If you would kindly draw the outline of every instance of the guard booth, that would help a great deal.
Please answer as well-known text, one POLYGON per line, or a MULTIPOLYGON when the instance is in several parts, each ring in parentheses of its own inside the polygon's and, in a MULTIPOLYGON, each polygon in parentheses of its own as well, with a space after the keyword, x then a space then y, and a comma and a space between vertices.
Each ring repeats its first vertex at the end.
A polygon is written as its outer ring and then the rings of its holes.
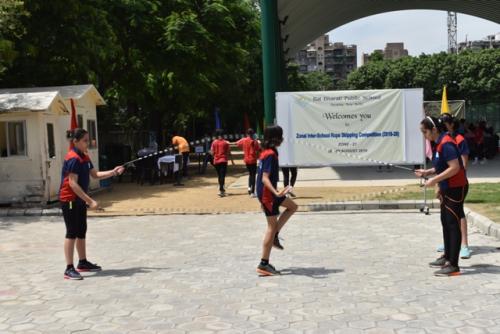
MULTIPOLYGON (((90 139, 90 145, 89 154, 95 167, 99 168, 99 153, 98 149, 97 116, 96 112, 97 106, 104 105, 105 101, 93 85, 78 85, 74 86, 46 87, 7 89, 0 89, 0 178, 1 182, 0 193, 0 204, 9 205, 29 206, 44 204, 56 201, 61 179, 61 173, 64 157, 69 148, 69 143, 66 137, 66 132, 70 127, 70 121, 71 99, 76 107, 78 125, 89 131, 90 139)), ((99 185, 99 180, 91 180, 90 189, 97 189, 99 185)))

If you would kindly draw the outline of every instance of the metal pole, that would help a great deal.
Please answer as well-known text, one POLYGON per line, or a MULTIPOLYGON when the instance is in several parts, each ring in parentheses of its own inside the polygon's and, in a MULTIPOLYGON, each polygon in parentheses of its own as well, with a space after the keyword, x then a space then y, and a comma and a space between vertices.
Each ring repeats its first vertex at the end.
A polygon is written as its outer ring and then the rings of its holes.
POLYGON ((261 0, 261 27, 262 49, 263 76, 264 102, 264 114, 265 124, 273 124, 275 116, 275 93, 277 90, 278 82, 277 78, 278 60, 277 47, 276 49, 278 35, 277 30, 278 25, 277 0, 261 0))

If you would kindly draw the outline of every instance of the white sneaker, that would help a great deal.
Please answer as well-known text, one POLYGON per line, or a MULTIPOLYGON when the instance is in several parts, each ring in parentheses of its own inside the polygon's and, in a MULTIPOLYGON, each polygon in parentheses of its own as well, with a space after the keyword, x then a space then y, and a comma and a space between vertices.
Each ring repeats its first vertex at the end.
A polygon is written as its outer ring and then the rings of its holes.
POLYGON ((486 158, 483 158, 480 162, 481 165, 483 165, 487 163, 487 162, 486 158))
POLYGON ((478 157, 477 159, 476 157, 472 163, 473 165, 477 165, 478 161, 478 157))

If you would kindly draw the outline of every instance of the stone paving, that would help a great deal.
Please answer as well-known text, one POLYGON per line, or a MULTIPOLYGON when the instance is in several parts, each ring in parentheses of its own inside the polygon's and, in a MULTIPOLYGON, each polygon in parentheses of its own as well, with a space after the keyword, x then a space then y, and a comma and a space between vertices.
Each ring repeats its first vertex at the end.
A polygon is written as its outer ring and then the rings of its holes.
POLYGON ((98 262, 106 270, 96 274, 86 274, 84 281, 66 281, 61 277, 64 266, 62 247, 64 227, 60 217, 2 217, 0 223, 0 333, 327 333, 500 333, 500 242, 472 231, 470 237, 475 256, 461 262, 463 275, 451 278, 436 278, 426 264, 437 256, 434 250, 441 238, 439 216, 400 211, 386 212, 312 213, 297 214, 283 232, 285 252, 273 251, 272 263, 284 271, 282 277, 260 278, 255 274, 265 222, 261 214, 235 215, 196 215, 92 218, 89 222, 89 260, 98 262))

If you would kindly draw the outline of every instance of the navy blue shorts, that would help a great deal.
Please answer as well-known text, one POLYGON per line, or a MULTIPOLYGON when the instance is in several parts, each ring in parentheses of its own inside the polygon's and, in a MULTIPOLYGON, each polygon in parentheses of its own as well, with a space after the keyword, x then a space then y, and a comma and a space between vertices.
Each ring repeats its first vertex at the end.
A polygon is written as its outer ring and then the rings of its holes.
POLYGON ((279 208, 283 202, 286 198, 287 197, 274 197, 272 201, 268 202, 262 202, 261 200, 261 207, 265 214, 265 216, 276 216, 280 214, 279 208))

